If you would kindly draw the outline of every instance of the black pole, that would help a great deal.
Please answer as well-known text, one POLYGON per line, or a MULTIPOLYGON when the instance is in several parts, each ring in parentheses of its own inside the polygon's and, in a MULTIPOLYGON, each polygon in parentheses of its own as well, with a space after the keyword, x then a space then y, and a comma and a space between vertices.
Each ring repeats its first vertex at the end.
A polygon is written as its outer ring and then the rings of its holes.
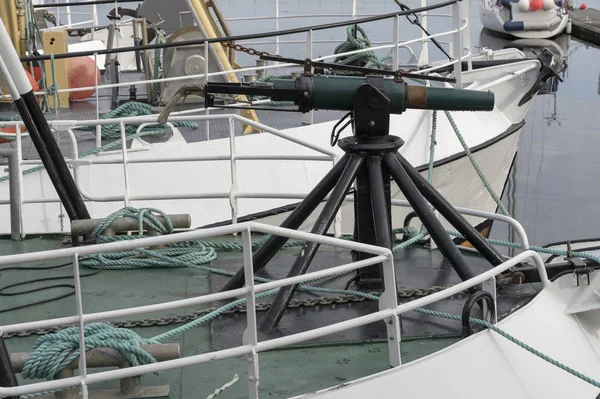
POLYGON ((37 102, 34 95, 33 90, 26 93, 21 94, 24 102, 30 112, 31 117, 34 123, 38 128, 39 135, 43 141, 60 177, 65 190, 70 199, 76 215, 75 219, 90 219, 90 215, 83 200, 57 143, 54 138, 46 119, 37 102))
MULTIPOLYGON (((391 248, 391 220, 390 179, 387 173, 385 179, 380 155, 373 155, 366 158, 366 166, 357 175, 355 186, 355 238, 358 242, 391 248)), ((383 264, 378 264, 357 270, 356 286, 361 290, 381 290, 383 286, 383 264)), ((354 259, 357 261, 370 258, 374 255, 356 251, 354 259)))
POLYGON ((367 159, 367 168, 369 181, 371 192, 371 199, 375 232, 376 245, 391 249, 392 242, 391 216, 389 212, 389 202, 385 195, 384 178, 382 168, 381 156, 372 156, 367 159))
POLYGON ((448 259, 456 271, 460 278, 464 281, 475 276, 468 266, 465 259, 448 235, 443 227, 402 166, 395 154, 389 153, 384 156, 384 163, 387 169, 423 223, 426 227, 429 234, 438 246, 443 255, 448 259))
MULTIPOLYGON (((329 229, 351 186, 359 169, 363 164, 363 158, 357 155, 351 155, 349 160, 337 184, 333 189, 331 194, 310 233, 321 235, 325 233, 329 229)), ((297 284, 290 286, 281 287, 276 298, 273 302, 261 326, 261 331, 270 330, 274 329, 281 319, 297 288, 297 284)), ((288 274, 287 277, 294 277, 305 273, 316 253, 320 244, 313 242, 305 243, 288 274)))
MULTIPOLYGON (((346 153, 285 220, 280 227, 297 230, 301 225, 333 188, 338 181, 350 158, 346 153)), ((253 257, 253 266, 254 272, 258 271, 268 263, 288 240, 288 238, 279 236, 271 235, 255 253, 253 257)), ((226 291, 244 286, 244 270, 242 267, 225 285, 221 291, 226 291)))
MULTIPOLYGON (((0 335, 0 387, 14 387, 18 386, 18 381, 12 365, 8 351, 5 344, 4 338, 0 335)), ((12 397, 7 397, 7 399, 19 399, 19 396, 14 396, 12 397)))
POLYGON ((452 206, 430 183, 416 170, 412 166, 408 161, 398 154, 395 155, 410 178, 421 193, 442 215, 451 224, 494 266, 500 265, 504 261, 500 253, 485 240, 465 219, 462 215, 455 210, 452 206))

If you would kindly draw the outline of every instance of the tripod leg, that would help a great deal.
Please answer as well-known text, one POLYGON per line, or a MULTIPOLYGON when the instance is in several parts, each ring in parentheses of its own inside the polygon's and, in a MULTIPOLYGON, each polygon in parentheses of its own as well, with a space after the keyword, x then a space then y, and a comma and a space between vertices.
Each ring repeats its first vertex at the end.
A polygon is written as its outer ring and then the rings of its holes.
POLYGON ((397 158, 408 175, 421 193, 444 217, 451 224, 483 255, 494 267, 504 262, 503 258, 498 251, 489 244, 465 219, 461 214, 457 212, 447 200, 440 195, 435 188, 431 186, 425 178, 416 170, 412 166, 404 157, 396 153, 397 158))
POLYGON ((469 269, 466 261, 428 205, 423 197, 402 166, 400 162, 393 153, 389 153, 384 156, 384 163, 387 169, 419 217, 426 227, 428 232, 439 247, 440 251, 450 262, 459 276, 463 281, 475 276, 469 269))
MULTIPOLYGON (((297 230, 301 225, 333 188, 339 179, 350 158, 346 153, 285 220, 280 226, 284 228, 297 230)), ((256 252, 253 257, 253 268, 255 272, 265 266, 275 255, 285 243, 289 239, 279 236, 270 236, 256 252)), ((226 284, 221 291, 225 291, 242 287, 244 284, 244 270, 242 267, 226 284)))
POLYGON ((375 227, 376 241, 376 245, 391 249, 392 244, 391 237, 391 224, 389 208, 389 201, 385 194, 384 180, 382 166, 381 158, 372 156, 367 160, 367 167, 369 180, 371 191, 371 201, 373 209, 373 216, 375 227))
MULTIPOLYGON (((359 242, 391 248, 391 212, 389 174, 384 177, 381 156, 369 156, 366 161, 366 167, 357 175, 355 192, 360 192, 359 179, 364 179, 361 195, 355 198, 355 226, 357 226, 357 234, 354 238, 359 242), (360 175, 364 170, 364 176, 360 175)), ((357 270, 357 278, 356 285, 361 290, 379 290, 383 288, 382 281, 382 265, 378 264, 357 270)), ((356 260, 362 260, 374 256, 366 253, 356 253, 356 260)))
MULTIPOLYGON (((353 182, 358 171, 363 163, 363 158, 357 155, 351 155, 343 172, 325 205, 314 226, 310 233, 322 235, 328 230, 344 200, 353 182)), ((297 285, 281 287, 276 298, 273 302, 261 326, 262 331, 274 329, 278 324, 284 313, 297 288, 297 285)), ((291 277, 303 274, 305 273, 315 255, 320 245, 313 242, 306 242, 295 261, 287 276, 291 277)))

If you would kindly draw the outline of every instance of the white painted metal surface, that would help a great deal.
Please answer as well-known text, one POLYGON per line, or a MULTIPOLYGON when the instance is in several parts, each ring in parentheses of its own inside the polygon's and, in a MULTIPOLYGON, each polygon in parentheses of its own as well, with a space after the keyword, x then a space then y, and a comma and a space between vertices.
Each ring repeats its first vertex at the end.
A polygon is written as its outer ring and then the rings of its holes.
MULTIPOLYGON (((399 386, 405 392, 418 393, 418 397, 429 398, 437 397, 466 399, 483 397, 492 399, 509 398, 595 398, 598 394, 598 388, 541 359, 493 332, 486 330, 429 356, 390 370, 312 394, 304 395, 296 398, 322 398, 326 399, 370 397, 385 398, 397 398, 399 386)), ((590 285, 584 284, 576 285, 571 275, 561 277, 541 292, 527 305, 500 322, 496 326, 548 356, 595 380, 600 380, 600 340, 598 336, 600 325, 600 311, 596 309, 570 316, 566 311, 571 303, 581 296, 600 289, 600 277, 598 272, 592 272, 590 285)))

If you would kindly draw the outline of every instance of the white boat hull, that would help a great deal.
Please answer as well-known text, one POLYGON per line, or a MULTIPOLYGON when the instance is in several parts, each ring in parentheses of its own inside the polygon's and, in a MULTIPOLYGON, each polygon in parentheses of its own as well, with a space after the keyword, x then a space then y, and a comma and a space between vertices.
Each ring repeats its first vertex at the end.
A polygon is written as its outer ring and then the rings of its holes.
MULTIPOLYGON (((348 398, 397 398, 399 390, 418 393, 418 397, 426 398, 471 399, 528 399, 597 398, 599 390, 591 384, 546 361, 489 330, 485 330, 433 354, 389 370, 314 393, 300 396, 295 398, 343 399, 348 398)), ((495 325, 502 330, 553 359, 595 380, 600 380, 600 340, 597 332, 600 325, 600 311, 593 293, 600 285, 599 272, 592 272, 590 285, 584 284, 577 286, 572 275, 563 276, 541 292, 527 305, 495 325), (588 306, 585 312, 574 313, 586 298, 592 299, 596 306, 588 306)))
MULTIPOLYGON (((167 143, 150 144, 137 141, 128 154, 127 176, 129 184, 125 186, 121 151, 106 153, 85 158, 91 163, 112 160, 115 164, 96 164, 79 166, 76 178, 92 218, 103 218, 126 205, 157 208, 169 213, 190 213, 194 227, 232 219, 229 197, 232 184, 230 161, 160 162, 166 159, 179 159, 230 154, 229 138, 191 143, 176 135, 167 143), (122 198, 126 191, 129 200, 126 204, 122 198), (133 163, 146 159, 149 163, 133 163)), ((532 101, 518 107, 517 103, 535 81, 539 67, 539 61, 525 61, 517 63, 464 72, 464 81, 474 88, 528 66, 530 70, 522 75, 493 87, 496 100, 495 110, 488 112, 451 112, 455 122, 494 191, 500 195, 517 148, 520 129, 514 127, 522 122, 532 101)), ((299 202, 331 168, 332 162, 297 160, 237 160, 237 216, 241 217, 299 202)), ((438 112, 433 182, 435 187, 455 205, 495 212, 496 205, 481 182, 443 112, 438 112)), ((56 194, 46 173, 42 171, 25 175, 23 185, 24 231, 28 234, 69 232, 70 227, 63 216, 56 194)), ((424 168, 428 166, 432 111, 409 110, 403 114, 391 116, 390 132, 401 137, 406 142, 400 151, 413 166, 424 168)), ((320 155, 315 151, 267 133, 236 137, 235 143, 237 155, 320 155)), ((336 121, 284 130, 283 134, 342 154, 341 149, 328 146, 331 130, 336 121)), ((352 203, 342 207, 342 233, 353 232, 352 203)), ((8 205, 0 208, 0 234, 10 234, 10 214, 8 205)), ((396 209, 394 213, 394 227, 400 227, 408 209, 396 209)), ((0 184, 2 198, 8 198, 9 186, 6 180, 0 184)), ((283 215, 264 220, 278 225, 283 215)), ((394 186, 394 198, 403 199, 398 189, 394 186)), ((346 129, 341 136, 351 135, 350 129, 346 129)), ((482 220, 473 218, 470 223, 477 224, 482 220)), ((312 219, 302 229, 308 229, 312 219)))

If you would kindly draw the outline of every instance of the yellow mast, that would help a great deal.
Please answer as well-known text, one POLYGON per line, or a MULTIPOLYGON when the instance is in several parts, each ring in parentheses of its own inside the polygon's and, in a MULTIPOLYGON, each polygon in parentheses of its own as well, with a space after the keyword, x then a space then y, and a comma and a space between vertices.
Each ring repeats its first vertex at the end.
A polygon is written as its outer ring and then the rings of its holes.
POLYGON ((20 0, 15 1, 0 1, 0 17, 5 25, 14 46, 18 53, 21 57, 25 56, 26 47, 25 46, 25 21, 23 9, 23 1, 20 0))
MULTIPOLYGON (((220 33, 218 29, 217 25, 209 11, 207 3, 203 0, 188 0, 198 18, 199 26, 204 29, 207 38, 213 38, 220 37, 220 33)), ((224 67, 225 69, 233 71, 234 67, 231 64, 229 58, 222 45, 217 45, 213 47, 218 58, 224 67)), ((258 122, 258 117, 255 111, 251 109, 242 109, 241 114, 248 119, 258 122)), ((237 76, 232 71, 228 75, 230 82, 238 82, 237 76)), ((259 130, 247 125, 244 128, 244 134, 259 130)), ((247 97, 243 95, 235 96, 238 101, 244 102, 248 101, 247 97)))

